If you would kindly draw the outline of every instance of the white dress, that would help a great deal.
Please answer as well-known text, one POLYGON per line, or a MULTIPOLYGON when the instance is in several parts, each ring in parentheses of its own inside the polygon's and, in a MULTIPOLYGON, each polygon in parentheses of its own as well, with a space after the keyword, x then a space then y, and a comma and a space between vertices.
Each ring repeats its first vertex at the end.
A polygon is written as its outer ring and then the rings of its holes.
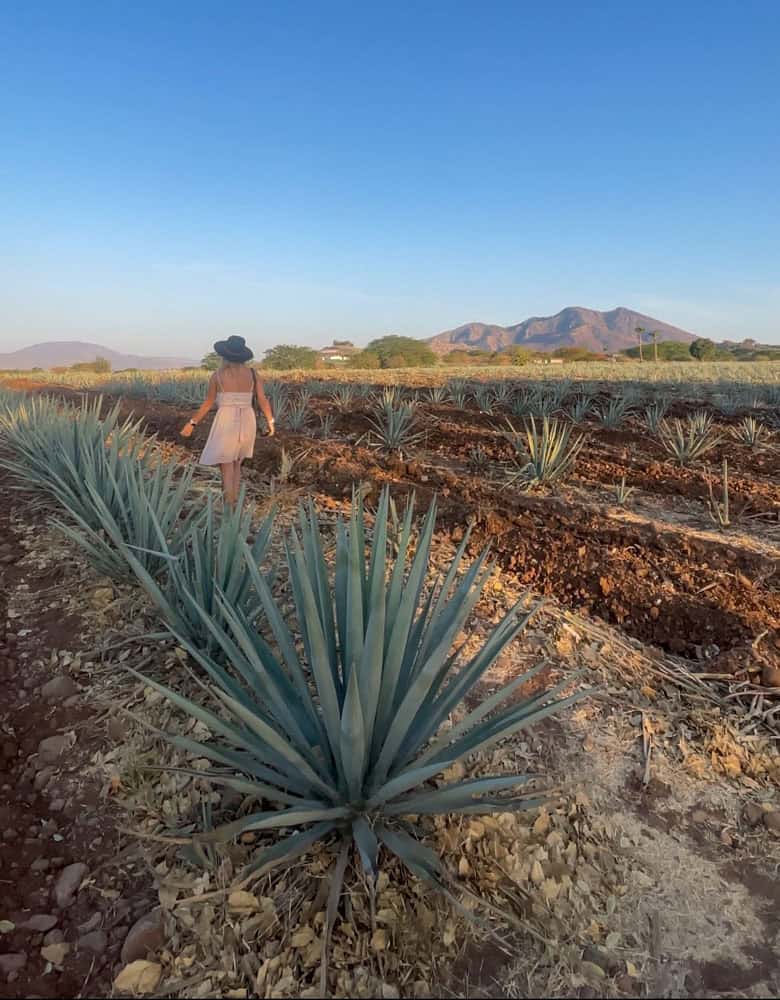
POLYGON ((200 457, 200 464, 212 466, 232 463, 252 456, 256 437, 256 420, 253 404, 253 391, 241 392, 226 392, 220 391, 217 395, 217 411, 204 450, 200 457))

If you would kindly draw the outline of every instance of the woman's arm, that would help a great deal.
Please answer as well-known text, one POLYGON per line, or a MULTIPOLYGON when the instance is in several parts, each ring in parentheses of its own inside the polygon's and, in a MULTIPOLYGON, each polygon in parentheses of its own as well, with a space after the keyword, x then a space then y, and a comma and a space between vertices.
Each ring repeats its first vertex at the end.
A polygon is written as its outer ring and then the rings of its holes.
POLYGON ((275 421, 270 404, 264 392, 263 385, 261 381, 255 377, 255 389, 257 401, 268 425, 269 431, 269 436, 275 435, 275 421))
POLYGON ((215 373, 210 379, 205 400, 192 419, 181 430, 181 436, 187 438, 191 436, 195 426, 203 419, 213 406, 216 399, 217 391, 217 378, 215 373))

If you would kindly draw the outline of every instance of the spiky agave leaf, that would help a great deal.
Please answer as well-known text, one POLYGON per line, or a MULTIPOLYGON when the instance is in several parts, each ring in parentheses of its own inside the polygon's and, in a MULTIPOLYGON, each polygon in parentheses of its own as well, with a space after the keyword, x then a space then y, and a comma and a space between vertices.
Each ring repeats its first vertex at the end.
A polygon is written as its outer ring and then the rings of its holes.
POLYGON ((517 699, 518 690, 536 671, 514 679, 447 729, 443 726, 538 609, 521 598, 472 657, 452 653, 456 637, 466 624, 492 571, 487 551, 466 566, 467 534, 443 579, 426 594, 436 510, 432 504, 416 534, 411 503, 404 514, 395 546, 388 542, 389 492, 381 493, 369 546, 363 503, 356 495, 348 522, 337 525, 334 570, 328 570, 326 541, 312 502, 300 510, 298 526, 290 532, 285 545, 300 648, 265 579, 255 566, 250 573, 265 614, 263 636, 246 616, 232 612, 221 595, 224 622, 211 624, 213 635, 226 655, 222 663, 183 635, 177 636, 210 678, 219 714, 153 681, 148 681, 175 705, 206 725, 214 738, 202 743, 186 737, 170 737, 178 746, 221 767, 209 776, 264 802, 276 802, 281 812, 263 808, 198 837, 208 840, 229 840, 249 830, 285 829, 293 832, 258 856, 253 867, 262 869, 332 834, 354 844, 369 876, 374 878, 380 842, 417 874, 440 886, 445 879, 435 854, 393 826, 400 817, 431 813, 504 811, 538 805, 538 793, 526 789, 532 777, 525 774, 488 775, 474 780, 430 783, 456 761, 488 748, 577 699, 579 694, 559 698, 570 679, 552 690, 517 699))
POLYGON ((662 445, 669 454, 673 455, 681 466, 688 466, 720 443, 721 438, 711 431, 712 420, 711 415, 701 412, 691 417, 685 425, 677 418, 670 423, 663 419, 659 428, 659 438, 662 445))
POLYGON ((226 621, 222 606, 253 623, 263 611, 253 583, 247 559, 258 569, 267 555, 276 510, 270 512, 260 526, 251 545, 247 543, 252 521, 250 512, 245 505, 245 489, 242 485, 237 505, 221 512, 216 511, 213 497, 209 494, 205 508, 189 522, 189 526, 176 533, 175 543, 171 544, 152 507, 149 512, 157 531, 157 548, 165 560, 162 577, 153 574, 133 548, 124 547, 123 554, 138 581, 157 606, 163 618, 175 633, 214 655, 219 655, 220 646, 213 634, 215 624, 223 628, 226 621))

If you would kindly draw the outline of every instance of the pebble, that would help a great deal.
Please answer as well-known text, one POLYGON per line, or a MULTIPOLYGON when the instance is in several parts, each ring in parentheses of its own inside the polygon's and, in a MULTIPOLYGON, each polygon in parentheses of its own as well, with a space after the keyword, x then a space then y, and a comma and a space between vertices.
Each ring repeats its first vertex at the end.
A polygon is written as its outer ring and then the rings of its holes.
POLYGON ((86 950, 90 951, 96 955, 103 955, 107 949, 108 941, 106 934, 103 931, 95 930, 79 938, 77 942, 77 948, 80 950, 86 950))
POLYGON ((50 764, 55 763, 58 759, 71 745, 71 740, 67 734, 60 734, 43 739, 40 743, 38 749, 39 756, 44 763, 50 764))
POLYGON ((763 821, 768 830, 769 830, 777 836, 780 836, 780 811, 763 812, 763 821))
POLYGON ((764 811, 761 806, 753 802, 747 802, 744 808, 744 818, 750 827, 755 827, 760 823, 764 815, 764 811))
POLYGON ((62 930, 56 928, 51 930, 44 936, 43 941, 44 946, 47 946, 62 943, 64 940, 65 936, 62 930))
POLYGON ((23 924, 23 928, 43 933, 47 932, 57 925, 58 920, 57 916, 49 914, 38 914, 32 916, 23 924))
POLYGON ((63 700, 77 694, 79 689, 72 679, 67 675, 61 675, 50 679, 41 689, 41 693, 43 697, 47 702, 51 702, 63 700))
POLYGON ((7 975, 21 971, 25 967, 27 960, 27 954, 21 953, 12 953, 0 954, 0 969, 7 975))
POLYGON ((162 914, 159 908, 152 911, 141 916, 133 925, 129 931, 122 947, 121 956, 123 963, 128 964, 133 961, 146 958, 148 953, 157 951, 166 943, 162 923, 162 914))
POLYGON ((54 887, 54 896, 59 909, 65 909, 73 902, 78 888, 88 871, 87 865, 82 863, 74 863, 63 869, 54 887))
POLYGON ((35 789, 39 791, 43 789, 54 773, 54 768, 48 766, 39 770, 36 774, 33 783, 35 789))
POLYGON ((49 866, 49 860, 46 858, 38 858, 30 865, 30 870, 36 872, 40 872, 48 870, 49 866))
POLYGON ((8 827, 3 833, 3 840, 7 841, 11 841, 17 838, 17 832, 13 829, 8 827))
POLYGON ((58 812, 62 811, 65 805, 65 800, 61 799, 52 800, 49 806, 50 811, 54 812, 58 812))
POLYGON ((87 921, 77 926, 78 932, 82 935, 86 935, 98 928, 101 922, 102 916, 100 912, 96 911, 87 921))

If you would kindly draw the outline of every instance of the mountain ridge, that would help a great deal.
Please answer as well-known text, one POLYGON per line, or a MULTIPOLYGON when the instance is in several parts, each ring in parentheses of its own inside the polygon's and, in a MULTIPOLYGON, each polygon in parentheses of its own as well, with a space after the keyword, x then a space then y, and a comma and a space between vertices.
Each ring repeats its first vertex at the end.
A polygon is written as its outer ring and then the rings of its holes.
POLYGON ((694 334, 649 316, 621 306, 611 310, 602 311, 576 306, 568 306, 552 316, 542 317, 531 317, 519 323, 503 326, 496 324, 468 323, 428 338, 428 344, 437 353, 446 353, 452 349, 500 351, 515 345, 541 351, 551 351, 561 347, 578 347, 598 353, 615 353, 637 345, 636 327, 640 326, 649 331, 658 330, 660 340, 691 342, 697 338, 694 334))
POLYGON ((35 368, 69 367, 70 365, 91 362, 99 358, 104 358, 110 362, 113 370, 118 370, 135 368, 145 370, 161 370, 197 365, 199 361, 177 357, 150 357, 141 355, 125 354, 97 344, 78 341, 46 341, 11 352, 0 354, 0 370, 29 370, 35 368))

